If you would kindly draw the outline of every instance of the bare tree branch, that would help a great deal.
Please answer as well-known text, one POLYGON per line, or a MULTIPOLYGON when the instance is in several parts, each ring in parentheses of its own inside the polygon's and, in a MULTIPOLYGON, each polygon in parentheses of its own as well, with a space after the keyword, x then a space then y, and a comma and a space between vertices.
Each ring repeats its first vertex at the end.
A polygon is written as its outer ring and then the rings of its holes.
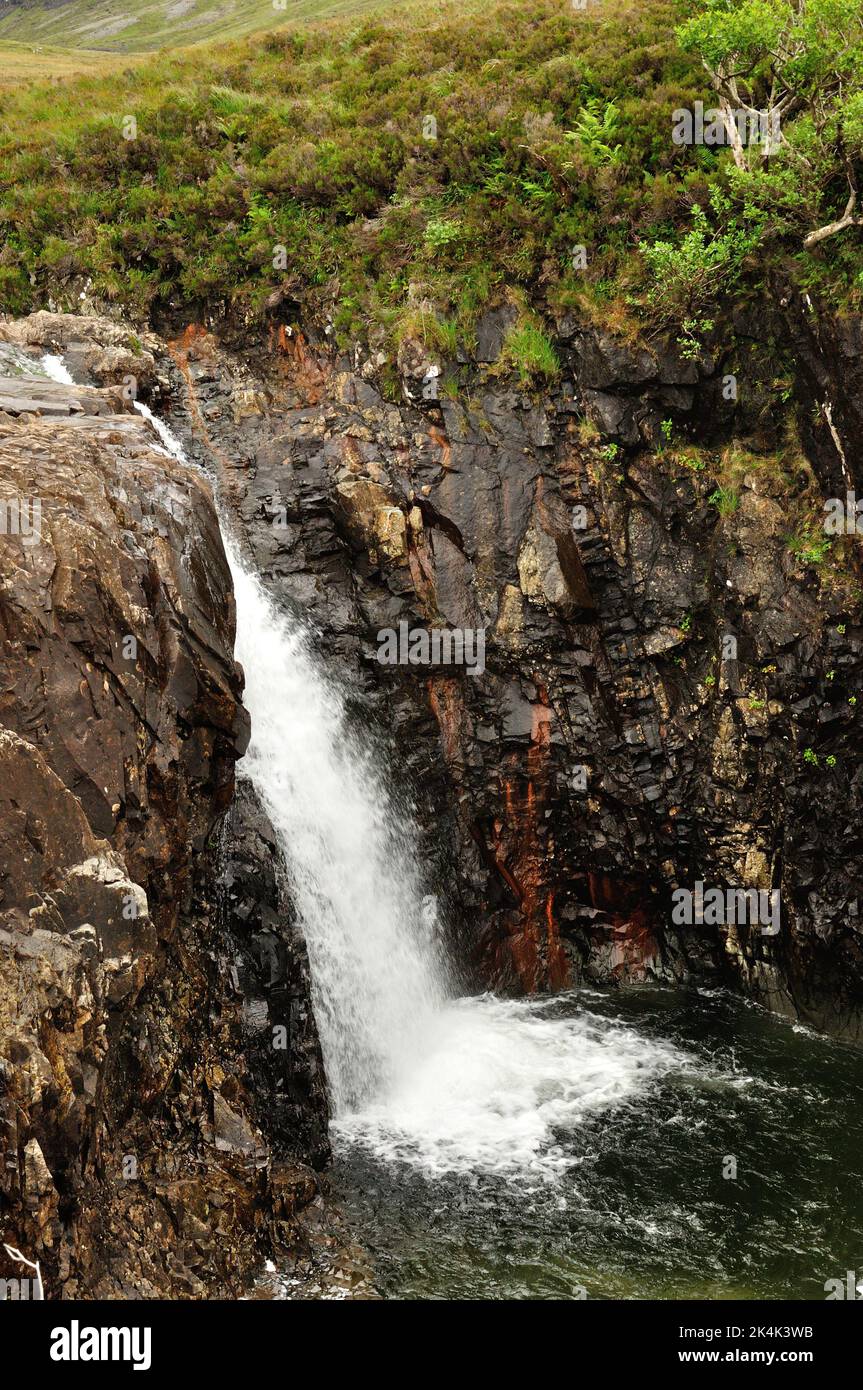
POLYGON ((804 239, 803 245, 807 250, 850 226, 863 226, 863 218, 854 215, 857 202, 857 191, 852 190, 842 217, 808 234, 804 239))

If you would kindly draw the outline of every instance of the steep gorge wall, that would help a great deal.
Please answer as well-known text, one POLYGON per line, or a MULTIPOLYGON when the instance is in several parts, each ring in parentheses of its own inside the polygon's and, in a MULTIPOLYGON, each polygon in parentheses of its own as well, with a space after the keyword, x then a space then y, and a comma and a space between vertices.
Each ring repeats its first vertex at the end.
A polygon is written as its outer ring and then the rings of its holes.
POLYGON ((275 321, 264 344, 190 327, 171 347, 184 387, 174 421, 221 458, 226 484, 258 565, 282 600, 304 612, 317 631, 322 660, 335 662, 353 690, 358 720, 379 730, 418 805, 431 871, 462 934, 459 949, 472 982, 529 991, 585 980, 704 979, 741 987, 762 1003, 847 1037, 860 1039, 863 968, 858 910, 860 888, 858 718, 861 647, 856 537, 819 556, 823 497, 835 495, 855 448, 853 384, 860 372, 859 328, 823 320, 790 299, 739 317, 698 361, 683 360, 668 342, 628 345, 575 320, 557 325, 563 379, 548 392, 522 391, 496 366, 509 315, 505 307, 486 316, 453 390, 426 402, 420 386, 432 362, 417 343, 400 352, 401 403, 387 402, 376 387, 380 357, 339 360, 306 341, 297 321, 275 321), (749 926, 672 928, 671 892, 697 882, 781 890, 782 929, 772 938, 749 926), (479 677, 455 667, 380 664, 378 631, 422 627, 486 628, 486 671, 479 677))
POLYGON ((522 391, 498 366, 508 310, 488 315, 453 392, 429 403, 419 389, 428 365, 417 343, 401 354, 402 400, 382 398, 376 359, 340 360, 283 320, 261 341, 191 326, 168 342, 103 321, 43 313, 1 328, 3 499, 41 497, 44 519, 38 545, 5 530, 2 579, 0 1110, 7 1156, 0 1191, 4 1238, 42 1263, 50 1296, 194 1296, 240 1290, 266 1257, 308 1249, 304 1215, 320 1210, 318 1170, 327 1163, 326 1100, 303 945, 279 874, 275 838, 248 784, 233 778, 249 733, 233 651, 233 602, 208 482, 162 453, 121 389, 130 380, 178 429, 192 457, 217 473, 250 554, 275 593, 313 625, 321 658, 347 682, 356 719, 386 750, 396 792, 421 823, 429 878, 442 894, 467 985, 538 991, 580 981, 695 980, 739 986, 760 1002, 854 1040, 861 1036, 858 696, 861 659, 857 538, 818 552, 822 500, 859 483, 855 419, 861 334, 778 298, 774 320, 737 321, 731 350, 687 363, 666 345, 626 345, 575 321, 557 326, 564 375, 551 391, 522 391), (696 881, 781 889, 782 930, 670 926, 671 892, 696 881), (400 626, 485 629, 485 670, 380 664, 377 633, 400 626), (62 350, 81 387, 21 379, 28 355, 62 350), (737 403, 722 393, 730 372, 741 384, 737 403), (271 1045, 276 1028, 290 1040, 283 1057, 271 1045), (731 634, 737 658, 721 659, 731 634))

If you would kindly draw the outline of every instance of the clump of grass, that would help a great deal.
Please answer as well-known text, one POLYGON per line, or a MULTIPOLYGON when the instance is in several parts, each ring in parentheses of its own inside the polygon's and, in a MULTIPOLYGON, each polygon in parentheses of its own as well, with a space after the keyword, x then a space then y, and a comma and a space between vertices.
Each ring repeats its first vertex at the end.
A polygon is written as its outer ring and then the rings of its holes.
POLYGON ((702 473, 707 470, 711 462, 710 457, 706 452, 690 447, 675 454, 676 461, 691 472, 696 473, 702 473))
POLYGON ((458 351, 459 341, 459 328, 456 320, 441 317, 431 307, 425 308, 410 306, 398 316, 394 329, 394 340, 397 345, 409 338, 419 341, 433 354, 438 354, 447 359, 453 359, 458 351))
POLYGON ((516 370, 522 385, 529 386, 552 382, 560 376, 560 361, 551 340, 538 322, 531 317, 521 317, 508 331, 504 340, 501 356, 501 366, 509 366, 516 370))
POLYGON ((738 510, 740 503, 740 497, 736 490, 731 487, 720 484, 708 498, 708 503, 716 508, 720 516, 724 518, 731 515, 738 510))
POLYGON ((789 537, 787 543, 790 552, 804 567, 816 567, 824 563, 831 551, 831 539, 810 522, 806 521, 797 532, 789 537))

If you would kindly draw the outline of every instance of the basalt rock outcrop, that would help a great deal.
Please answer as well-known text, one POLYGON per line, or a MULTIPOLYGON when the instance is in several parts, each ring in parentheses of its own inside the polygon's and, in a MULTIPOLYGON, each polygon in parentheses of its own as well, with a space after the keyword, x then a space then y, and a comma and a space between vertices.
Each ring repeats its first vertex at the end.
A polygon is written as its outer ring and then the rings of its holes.
POLYGON ((398 400, 380 393, 382 353, 338 359, 296 321, 275 323, 260 344, 191 326, 170 345, 178 375, 171 417, 195 450, 220 458, 224 482, 259 567, 275 591, 313 623, 321 654, 350 686, 359 723, 384 741, 417 801, 430 887, 445 896, 467 974, 476 984, 530 991, 585 980, 703 980, 741 988, 765 1005, 852 1039, 862 1037, 863 951, 859 922, 861 777, 858 742, 861 642, 856 537, 824 544, 823 501, 859 471, 846 384, 860 372, 859 331, 828 322, 799 326, 800 303, 777 299, 775 313, 742 314, 691 361, 669 339, 631 346, 572 318, 557 325, 563 377, 552 390, 520 390, 498 365, 508 311, 489 316, 454 372, 421 348, 400 354, 398 400), (672 920, 673 892, 698 884, 781 891, 781 930, 768 936, 752 921, 677 926, 672 920), (439 629, 484 630, 485 668, 380 663, 381 632, 439 629), (439 375, 438 398, 421 387, 439 375))
MULTIPOLYGON (((298 1242, 298 1213, 317 1197, 317 1170, 327 1162, 326 1103, 302 944, 283 923, 271 831, 248 786, 234 800, 235 766, 250 736, 240 672, 233 659, 234 602, 210 486, 203 475, 171 458, 148 423, 132 410, 129 382, 158 385, 157 342, 105 321, 44 314, 0 327, 0 915, 0 1231, 3 1241, 40 1263, 47 1297, 189 1297, 238 1293, 270 1254, 298 1242), (38 356, 60 350, 82 385, 65 386, 38 374, 38 356)), ((0 1278, 29 1273, 3 1256, 0 1278)))

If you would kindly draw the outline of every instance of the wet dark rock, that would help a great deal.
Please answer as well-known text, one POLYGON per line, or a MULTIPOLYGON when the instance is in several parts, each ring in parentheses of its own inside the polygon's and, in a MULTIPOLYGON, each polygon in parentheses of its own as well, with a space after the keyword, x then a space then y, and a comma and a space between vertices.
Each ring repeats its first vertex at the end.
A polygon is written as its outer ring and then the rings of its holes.
MULTIPOLYGON (((768 403, 777 350, 762 318, 740 323, 740 343, 684 360, 668 341, 632 347, 573 322, 561 327, 564 385, 536 401, 480 366, 498 355, 507 317, 494 314, 483 323, 474 377, 438 404, 393 406, 346 362, 320 358, 315 372, 280 349, 278 332, 242 360, 199 331, 173 349, 185 387, 173 417, 205 457, 214 447, 223 461, 225 483, 260 568, 283 603, 297 605, 320 633, 320 650, 353 691, 359 721, 372 719, 415 793, 429 878, 442 888, 475 982, 519 990, 553 988, 567 981, 705 978, 738 986, 769 1006, 853 1038, 862 1037, 863 960, 856 908, 861 886, 855 696, 861 673, 853 565, 824 580, 788 551, 791 517, 819 516, 821 495, 833 495, 833 469, 816 450, 794 478, 774 462, 786 427, 768 403), (775 939, 747 926, 674 928, 670 922, 671 892, 697 881, 782 888, 782 929, 775 939), (486 628, 486 672, 379 664, 377 632, 401 623, 486 628), (709 501, 715 482, 683 466, 662 425, 670 416, 674 431, 720 452, 734 438, 765 462, 737 479, 738 506, 725 518, 709 501), (721 380, 735 354, 744 356, 747 388, 735 404, 723 399, 721 380), (197 429, 201 402, 222 401, 219 431, 197 429), (251 397, 258 409, 236 424, 236 401, 251 397), (577 413, 593 421, 595 443, 575 420, 577 413), (737 640, 737 655, 722 659, 724 637, 737 640)), ((826 350, 822 329, 817 369, 840 401, 850 333, 826 350)), ((801 387, 800 416, 812 409, 801 387)))
POLYGON ((178 465, 116 387, 97 387, 102 353, 129 335, 122 327, 57 315, 2 328, 7 340, 52 351, 77 341, 90 375, 77 387, 26 377, 27 356, 4 355, 22 374, 0 384, 0 622, 0 1118, 5 1159, 0 1175, 0 1212, 5 1240, 41 1263, 48 1297, 197 1297, 238 1292, 266 1257, 298 1241, 299 1197, 289 1212, 271 1176, 287 1154, 305 1174, 308 1201, 319 1186, 312 1165, 326 1161, 326 1105, 300 949, 279 923, 280 901, 245 883, 246 926, 222 902, 222 821, 234 792, 234 766, 248 743, 249 721, 241 702, 242 677, 233 660, 234 603, 209 483, 196 470, 178 465), (282 986, 293 1003, 293 1042, 268 1106, 246 1036, 257 1000, 274 1001, 282 986), (279 942, 282 963, 263 989, 246 961, 255 920, 279 942), (28 528, 16 521, 26 500, 28 528))
POLYGON ((323 1066, 310 1000, 309 970, 305 944, 296 922, 275 834, 250 783, 241 779, 223 827, 220 884, 224 923, 235 957, 237 987, 243 1002, 243 1055, 250 1074, 249 1103, 259 1125, 267 1134, 278 1159, 289 1157, 323 1168, 330 1156, 327 1128, 328 1113, 323 1066))
POLYGON ((517 311, 511 306, 506 305, 488 311, 480 318, 475 332, 476 344, 473 356, 476 363, 489 364, 496 362, 500 356, 507 332, 517 322, 517 311))

